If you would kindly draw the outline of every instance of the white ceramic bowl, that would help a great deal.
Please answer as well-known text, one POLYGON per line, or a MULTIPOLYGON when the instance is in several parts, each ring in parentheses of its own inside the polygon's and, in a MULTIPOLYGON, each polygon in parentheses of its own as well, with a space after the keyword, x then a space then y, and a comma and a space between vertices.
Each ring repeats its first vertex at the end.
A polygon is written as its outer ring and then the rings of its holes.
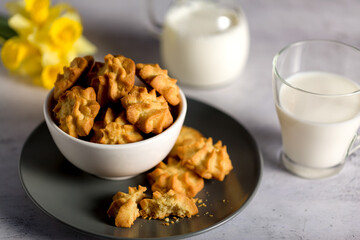
POLYGON ((187 102, 184 94, 180 89, 181 102, 179 108, 179 114, 170 127, 160 134, 138 142, 126 144, 109 145, 94 143, 75 138, 69 135, 60 129, 53 120, 51 116, 51 104, 53 100, 53 90, 51 90, 47 96, 43 109, 46 123, 52 137, 59 150, 67 160, 80 169, 88 173, 107 179, 124 179, 132 177, 142 173, 152 168, 164 159, 173 147, 182 127, 187 111, 187 102))

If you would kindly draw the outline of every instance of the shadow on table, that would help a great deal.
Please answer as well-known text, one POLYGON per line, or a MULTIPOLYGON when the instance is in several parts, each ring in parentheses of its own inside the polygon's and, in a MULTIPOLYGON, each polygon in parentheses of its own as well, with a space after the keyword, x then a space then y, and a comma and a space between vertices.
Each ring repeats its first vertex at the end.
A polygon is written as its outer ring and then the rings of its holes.
POLYGON ((259 128, 252 131, 261 150, 263 157, 264 165, 266 168, 270 168, 277 171, 285 171, 285 168, 281 165, 280 160, 280 154, 282 145, 280 129, 279 131, 269 128, 259 128))

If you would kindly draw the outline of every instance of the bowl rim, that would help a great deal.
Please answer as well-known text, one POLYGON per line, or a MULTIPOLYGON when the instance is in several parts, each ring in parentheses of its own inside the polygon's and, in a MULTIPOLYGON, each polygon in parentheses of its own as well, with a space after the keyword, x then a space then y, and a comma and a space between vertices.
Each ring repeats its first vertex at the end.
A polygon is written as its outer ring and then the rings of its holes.
POLYGON ((182 125, 184 121, 187 111, 187 102, 186 97, 182 90, 179 91, 181 100, 179 108, 179 113, 177 117, 170 127, 169 127, 159 134, 143 140, 137 142, 122 144, 104 144, 96 143, 79 139, 69 135, 61 129, 57 125, 53 120, 49 112, 50 108, 49 104, 51 101, 53 96, 54 88, 49 91, 46 97, 45 101, 43 105, 43 111, 45 119, 49 127, 53 128, 54 130, 62 136, 69 139, 69 140, 77 143, 86 145, 90 147, 101 149, 124 149, 140 147, 143 145, 148 144, 161 138, 173 129, 178 125, 182 125))

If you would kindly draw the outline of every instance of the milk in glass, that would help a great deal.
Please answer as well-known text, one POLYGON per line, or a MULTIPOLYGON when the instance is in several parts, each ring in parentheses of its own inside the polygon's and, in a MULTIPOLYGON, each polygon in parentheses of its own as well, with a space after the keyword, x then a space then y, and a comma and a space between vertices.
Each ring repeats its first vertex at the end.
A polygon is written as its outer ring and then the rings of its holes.
POLYGON ((354 82, 344 77, 330 73, 322 72, 303 72, 291 76, 286 81, 294 87, 308 91, 306 92, 292 88, 284 84, 280 87, 279 96, 279 103, 276 107, 282 129, 283 149, 288 158, 300 165, 311 168, 327 168, 335 166, 341 163, 344 159, 360 124, 360 99, 359 94, 352 94, 333 96, 326 96, 326 94, 339 94, 350 93, 359 90, 359 86, 354 82), (316 94, 310 94, 307 92, 318 93, 316 94))

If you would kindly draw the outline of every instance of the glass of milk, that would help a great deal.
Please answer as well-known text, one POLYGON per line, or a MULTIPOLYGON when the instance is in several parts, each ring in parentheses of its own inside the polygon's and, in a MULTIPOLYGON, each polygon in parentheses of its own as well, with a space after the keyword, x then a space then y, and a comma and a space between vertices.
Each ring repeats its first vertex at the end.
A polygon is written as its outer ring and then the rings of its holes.
POLYGON ((179 83, 196 87, 213 87, 226 84, 234 80, 239 77, 247 61, 249 50, 249 33, 247 20, 244 13, 236 1, 229 1, 181 0, 183 1, 175 1, 168 10, 165 15, 163 24, 159 24, 153 21, 155 26, 160 26, 161 30, 160 37, 160 52, 162 65, 167 69, 172 77, 178 79, 179 83))
POLYGON ((281 155, 281 160, 286 169, 299 176, 306 178, 321 178, 330 176, 339 172, 343 166, 346 158, 356 149, 357 131, 360 125, 360 50, 340 42, 323 40, 311 40, 292 44, 284 48, 273 59, 273 91, 276 108, 281 128, 283 147, 281 155))

